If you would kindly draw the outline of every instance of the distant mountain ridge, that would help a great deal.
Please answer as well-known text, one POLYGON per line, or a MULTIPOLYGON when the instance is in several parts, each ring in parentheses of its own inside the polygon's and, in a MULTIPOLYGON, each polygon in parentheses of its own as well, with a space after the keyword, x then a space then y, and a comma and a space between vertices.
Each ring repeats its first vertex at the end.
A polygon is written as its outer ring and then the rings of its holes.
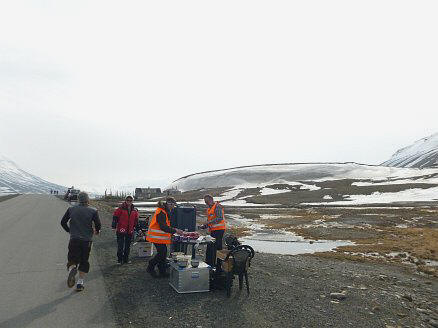
POLYGON ((388 160, 382 163, 381 165, 386 166, 396 167, 419 168, 423 168, 438 167, 438 132, 428 137, 423 138, 415 142, 411 145, 403 148, 399 150, 388 160))
POLYGON ((0 155, 0 195, 4 194, 25 193, 50 193, 50 189, 55 190, 59 190, 60 193, 67 189, 66 187, 49 182, 27 172, 21 169, 16 163, 4 156, 0 155))
POLYGON ((182 191, 194 190, 207 188, 230 187, 252 188, 257 187, 276 184, 284 184, 293 185, 305 182, 309 182, 346 179, 381 181, 386 181, 398 179, 419 178, 437 174, 438 170, 434 169, 420 171, 416 169, 411 169, 359 164, 352 162, 345 163, 299 163, 273 164, 248 166, 197 173, 183 177, 174 181, 167 189, 176 188, 182 191))

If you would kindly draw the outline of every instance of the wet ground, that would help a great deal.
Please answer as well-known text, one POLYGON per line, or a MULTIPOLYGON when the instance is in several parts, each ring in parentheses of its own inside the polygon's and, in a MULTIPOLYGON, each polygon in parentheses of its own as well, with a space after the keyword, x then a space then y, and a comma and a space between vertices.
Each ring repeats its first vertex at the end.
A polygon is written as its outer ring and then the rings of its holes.
POLYGON ((410 207, 402 207, 398 206, 386 207, 355 207, 315 208, 295 209, 291 208, 263 209, 229 209, 229 220, 232 230, 250 244, 253 243, 260 251, 275 253, 294 254, 325 252, 320 256, 359 260, 357 259, 385 262, 395 262, 405 265, 413 265, 421 272, 438 276, 438 213, 434 206, 410 207), (284 240, 274 241, 288 235, 290 240, 289 246, 284 240), (406 252, 407 256, 391 256, 397 252, 406 252), (263 236, 271 235, 268 242, 263 236))
MULTIPOLYGON (((308 208, 302 209, 280 208, 226 208, 229 225, 228 230, 240 235, 242 240, 262 251, 270 250, 271 254, 257 252, 249 270, 250 296, 238 290, 238 283, 234 283, 232 297, 227 299, 224 290, 195 294, 178 294, 169 286, 167 281, 154 279, 145 273, 147 258, 133 257, 133 264, 120 267, 115 264, 116 241, 110 228, 111 214, 102 215, 105 227, 95 249, 100 259, 102 269, 119 324, 123 327, 143 327, 146 323, 166 327, 381 327, 438 327, 438 282, 434 271, 437 266, 437 214, 434 208, 375 207, 371 208, 308 208), (285 253, 301 255, 282 255, 273 253, 285 253), (349 245, 339 246, 340 241, 349 245)), ((198 219, 200 223, 206 218, 200 215, 198 219)))
MULTIPOLYGON (((259 252, 281 254, 311 254, 316 253, 321 256, 377 262, 395 262, 405 265, 413 265, 421 272, 438 276, 438 266, 434 264, 438 261, 438 211, 433 204, 422 204, 415 206, 387 206, 313 207, 297 208, 279 207, 271 208, 267 207, 253 208, 231 207, 225 206, 227 219, 228 231, 243 239, 240 240, 252 246, 259 252), (393 252, 406 252, 407 257, 391 256, 393 252)), ((198 223, 202 224, 206 220, 203 206, 198 204, 198 223)), ((146 213, 152 213, 154 209, 153 202, 140 209, 146 213)))

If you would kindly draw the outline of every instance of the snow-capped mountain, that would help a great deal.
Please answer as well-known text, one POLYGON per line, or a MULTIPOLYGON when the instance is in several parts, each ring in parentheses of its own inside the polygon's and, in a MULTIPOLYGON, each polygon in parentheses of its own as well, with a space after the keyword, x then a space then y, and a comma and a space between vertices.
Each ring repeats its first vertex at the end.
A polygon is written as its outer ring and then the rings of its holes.
POLYGON ((311 182, 346 179, 380 181, 387 181, 399 179, 419 178, 429 174, 433 175, 438 173, 437 169, 422 170, 366 165, 355 163, 309 163, 305 164, 274 164, 250 166, 205 172, 190 175, 174 181, 167 189, 174 188, 184 191, 208 188, 231 187, 247 188, 262 187, 268 185, 278 184, 299 185, 306 181, 311 182))
POLYGON ((399 150, 388 160, 380 164, 386 166, 399 167, 419 168, 438 167, 438 132, 430 136, 419 140, 407 147, 403 148, 399 150))
POLYGON ((61 195, 67 188, 56 184, 51 183, 29 173, 19 168, 18 165, 11 160, 1 155, 0 156, 0 194, 29 193, 50 193, 50 189, 54 190, 58 190, 61 195))
POLYGON ((202 196, 206 193, 215 194, 215 199, 228 206, 294 206, 298 205, 323 206, 332 205, 336 206, 374 204, 403 204, 417 202, 436 203, 438 193, 438 168, 419 169, 415 168, 401 168, 359 164, 351 163, 311 163, 259 165, 242 167, 198 173, 183 177, 173 182, 167 189, 177 189, 183 192, 181 200, 203 204, 202 196))

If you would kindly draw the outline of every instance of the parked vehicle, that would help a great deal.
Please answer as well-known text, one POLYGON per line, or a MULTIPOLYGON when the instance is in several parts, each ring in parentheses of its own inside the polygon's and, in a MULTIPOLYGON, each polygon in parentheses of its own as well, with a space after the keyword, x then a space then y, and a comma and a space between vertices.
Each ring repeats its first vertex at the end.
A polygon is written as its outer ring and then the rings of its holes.
POLYGON ((78 199, 78 195, 80 192, 80 190, 76 189, 72 189, 70 192, 68 200, 69 202, 76 201, 77 203, 78 199))
POLYGON ((74 189, 74 187, 70 187, 72 188, 68 188, 68 189, 65 195, 64 194, 64 199, 70 202, 73 202, 78 201, 78 195, 80 192, 80 190, 78 189, 74 189))

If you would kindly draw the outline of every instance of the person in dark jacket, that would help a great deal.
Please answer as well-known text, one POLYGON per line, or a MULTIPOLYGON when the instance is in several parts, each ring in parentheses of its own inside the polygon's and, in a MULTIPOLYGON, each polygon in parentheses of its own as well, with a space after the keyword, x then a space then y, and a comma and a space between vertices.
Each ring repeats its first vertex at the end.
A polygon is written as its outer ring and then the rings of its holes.
POLYGON ((171 197, 167 197, 165 202, 159 201, 157 210, 150 221, 148 230, 146 240, 154 244, 157 251, 155 257, 150 260, 146 271, 154 278, 161 277, 167 277, 166 268, 167 245, 171 245, 171 235, 175 233, 182 235, 185 233, 182 230, 170 227, 170 213, 176 205, 175 199, 171 197), (159 276, 157 274, 155 270, 155 266, 158 266, 159 276))
POLYGON ((68 247, 68 256, 67 269, 69 272, 67 284, 70 288, 74 286, 77 272, 79 271, 79 277, 76 288, 77 291, 82 291, 84 288, 84 280, 85 276, 89 271, 90 265, 88 261, 92 243, 93 234, 99 235, 101 224, 99 217, 98 212, 95 208, 89 207, 89 195, 83 191, 78 194, 78 205, 68 208, 61 220, 61 225, 65 231, 70 234, 70 239, 68 247))
POLYGON ((138 225, 138 216, 139 218, 138 210, 134 207, 133 202, 133 196, 127 196, 122 204, 114 211, 113 216, 112 228, 117 230, 116 231, 118 248, 117 252, 117 256, 118 264, 130 263, 129 259, 130 247, 134 231, 138 225))

